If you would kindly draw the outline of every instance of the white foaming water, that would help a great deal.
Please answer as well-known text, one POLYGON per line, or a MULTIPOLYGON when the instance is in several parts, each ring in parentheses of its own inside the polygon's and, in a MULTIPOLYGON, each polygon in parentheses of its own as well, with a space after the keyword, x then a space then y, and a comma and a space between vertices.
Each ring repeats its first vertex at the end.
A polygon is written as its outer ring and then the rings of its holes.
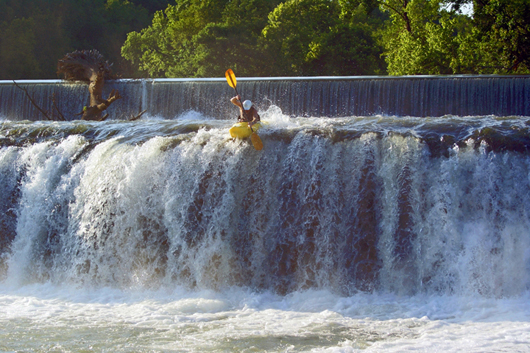
MULTIPOLYGON (((0 148, 2 210, 15 216, 2 218, 2 232, 15 234, 8 251, 1 254, 0 313, 0 351, 205 352, 448 352, 526 352, 530 344, 530 227, 527 212, 530 201, 530 163, 524 152, 489 152, 484 141, 477 147, 473 138, 451 146, 440 156, 432 156, 421 136, 426 119, 385 117, 319 118, 291 118, 272 106, 261 115, 267 123, 260 132, 266 148, 259 153, 246 141, 234 141, 227 136, 230 121, 216 121, 191 111, 172 122, 149 118, 138 122, 20 124, 14 127, 29 136, 28 142, 0 148), (51 130, 61 138, 30 140, 51 130)), ((439 123, 463 124, 468 128, 501 125, 504 118, 447 118, 439 123)))
POLYGON ((106 288, 92 290, 53 286, 48 284, 0 291, 0 305, 3 314, 0 320, 0 349, 7 351, 31 351, 171 352, 401 352, 409 351, 432 352, 495 352, 499 351, 524 352, 530 347, 530 306, 528 297, 513 299, 494 299, 429 296, 402 297, 391 295, 361 294, 350 297, 341 297, 326 291, 303 291, 281 296, 266 292, 258 293, 234 287, 228 291, 191 291, 181 290, 150 292, 124 291, 106 288))

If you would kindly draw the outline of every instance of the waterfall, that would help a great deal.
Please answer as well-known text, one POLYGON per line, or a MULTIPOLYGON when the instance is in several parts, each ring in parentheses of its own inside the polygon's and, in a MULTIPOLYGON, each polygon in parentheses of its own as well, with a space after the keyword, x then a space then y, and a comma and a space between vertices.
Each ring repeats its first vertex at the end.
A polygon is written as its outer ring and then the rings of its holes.
POLYGON ((520 295, 530 289, 530 168, 528 118, 395 118, 391 117, 291 118, 273 106, 262 114, 268 125, 259 132, 266 148, 258 152, 246 141, 231 140, 227 133, 230 123, 202 115, 182 116, 176 120, 98 123, 74 122, 4 122, 0 131, 0 280, 12 283, 50 282, 125 288, 186 286, 190 288, 215 289, 237 286, 283 293, 312 288, 324 288, 347 294, 363 291, 473 295, 495 297, 520 295))
MULTIPOLYGON (((471 116, 495 115, 500 116, 530 116, 530 76, 406 76, 402 77, 372 77, 238 78, 238 90, 244 98, 252 99, 262 111, 272 105, 280 107, 285 115, 296 116, 331 117, 385 115, 427 117, 438 117, 446 115, 471 116)), ((126 119, 146 109, 148 115, 171 120, 187 111, 193 110, 217 119, 232 119, 234 114, 227 101, 234 93, 223 78, 204 79, 157 79, 108 81, 105 88, 105 95, 113 89, 118 89, 123 97, 108 109, 112 119, 126 119)), ((86 85, 79 83, 70 83, 57 80, 19 81, 19 85, 26 88, 38 105, 46 111, 54 111, 52 96, 68 121, 78 119, 77 115, 88 102, 88 90, 86 85)), ((30 102, 25 93, 10 81, 0 81, 0 118, 16 121, 23 120, 42 120, 43 116, 30 102)))

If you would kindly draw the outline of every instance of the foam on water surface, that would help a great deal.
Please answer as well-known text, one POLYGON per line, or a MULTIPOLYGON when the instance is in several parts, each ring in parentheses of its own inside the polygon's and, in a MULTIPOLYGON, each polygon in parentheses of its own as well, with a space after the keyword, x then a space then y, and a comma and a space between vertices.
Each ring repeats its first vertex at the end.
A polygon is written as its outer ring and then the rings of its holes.
POLYGON ((429 351, 440 352, 525 351, 530 343, 530 310, 528 298, 506 299, 485 299, 431 296, 397 297, 393 295, 361 294, 349 297, 338 296, 327 291, 304 291, 282 296, 266 292, 258 293, 239 288, 224 292, 202 291, 191 292, 184 290, 148 292, 130 292, 111 289, 83 290, 45 285, 34 285, 0 292, 0 305, 4 314, 0 319, 2 348, 10 350, 59 351, 118 351, 195 352, 200 351, 225 352, 378 352, 429 351))

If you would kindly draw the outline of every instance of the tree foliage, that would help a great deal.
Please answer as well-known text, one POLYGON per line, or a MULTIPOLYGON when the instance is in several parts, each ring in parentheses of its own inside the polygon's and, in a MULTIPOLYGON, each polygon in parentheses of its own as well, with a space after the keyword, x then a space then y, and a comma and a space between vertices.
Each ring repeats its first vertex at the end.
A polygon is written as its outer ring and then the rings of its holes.
POLYGON ((471 39, 483 44, 483 61, 478 63, 484 72, 503 73, 530 73, 530 0, 482 0, 480 1, 474 1, 476 30, 475 37, 471 39))
POLYGON ((34 31, 35 21, 31 19, 21 19, 15 19, 8 23, 3 23, 0 27, 0 31, 3 35, 0 44, 0 61, 2 65, 5 77, 15 77, 20 75, 22 77, 29 77, 33 74, 38 74, 41 69, 38 60, 34 54, 33 50, 37 43, 37 39, 34 31))
POLYGON ((288 75, 356 75, 379 74, 384 72, 384 63, 380 58, 381 49, 376 42, 374 31, 378 24, 382 26, 382 20, 378 23, 369 17, 363 7, 358 4, 347 2, 336 2, 316 0, 292 0, 279 5, 269 16, 269 21, 262 33, 262 40, 266 52, 274 54, 268 62, 273 65, 268 68, 272 72, 288 75))
POLYGON ((354 75, 384 73, 384 63, 379 56, 381 49, 376 42, 373 29, 366 11, 348 1, 326 0, 252 0, 214 1, 204 10, 206 2, 198 0, 179 0, 177 4, 157 13, 151 26, 139 32, 130 33, 122 49, 122 55, 152 76, 185 77, 216 76, 231 66, 242 76, 299 75, 354 75))
POLYGON ((123 56, 153 76, 199 77, 217 75, 228 67, 236 68, 240 75, 265 76, 292 75, 363 75, 388 73, 392 75, 486 73, 527 73, 529 66, 530 0, 296 0, 276 1, 254 0, 215 1, 179 0, 175 6, 171 6, 163 13, 158 13, 150 27, 130 34, 122 49, 123 56), (471 4, 474 9, 473 16, 463 14, 460 9, 471 4))
POLYGON ((530 0, 453 0, 436 1, 430 0, 384 0, 379 3, 389 12, 392 20, 387 26, 382 38, 385 48, 385 57, 388 64, 388 72, 393 75, 416 74, 497 74, 530 73, 530 0), (465 4, 473 4, 473 17, 459 13, 465 4), (407 13, 408 25, 404 19, 402 13, 407 13))
POLYGON ((452 74, 451 60, 454 56, 458 46, 456 42, 455 31, 458 22, 464 19, 465 15, 452 15, 448 12, 440 9, 440 2, 428 0, 404 1, 399 0, 395 1, 386 1, 385 7, 390 14, 392 21, 385 30, 383 40, 385 44, 385 55, 388 65, 388 72, 392 75, 437 74, 452 74), (400 8, 399 12, 394 10, 400 8))
POLYGON ((130 32, 122 49, 123 56, 139 66, 140 70, 147 71, 150 76, 184 77, 200 77, 218 75, 230 65, 241 74, 248 74, 261 65, 261 60, 256 48, 259 35, 266 22, 267 14, 280 2, 276 0, 235 0, 231 1, 221 0, 178 0, 176 4, 168 7, 165 11, 157 12, 151 25, 139 32, 130 32))
POLYGON ((492 74, 530 73, 530 0, 0 0, 0 79, 37 78, 56 78, 57 60, 69 51, 98 49, 114 66, 114 71, 126 76, 177 77, 195 77, 218 76, 230 67, 242 76, 353 75, 473 74, 477 73, 492 74), (464 14, 460 11, 467 6, 472 6, 472 13, 464 14))
POLYGON ((120 71, 127 75, 133 75, 134 71, 130 63, 123 59, 120 50, 128 32, 146 27, 150 22, 155 11, 166 7, 170 0, 147 1, 119 0, 0 0, 0 71, 0 79, 41 78, 56 78, 57 62, 63 55, 74 50, 97 49, 106 57, 117 66, 115 71, 120 71))

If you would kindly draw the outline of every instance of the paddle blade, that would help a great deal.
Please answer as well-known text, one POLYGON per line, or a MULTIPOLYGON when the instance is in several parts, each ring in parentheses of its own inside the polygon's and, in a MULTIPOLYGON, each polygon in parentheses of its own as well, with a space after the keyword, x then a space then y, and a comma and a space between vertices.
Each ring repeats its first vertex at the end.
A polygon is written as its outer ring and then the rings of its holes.
POLYGON ((251 141, 253 145, 256 150, 262 150, 263 148, 263 144, 259 136, 256 132, 253 132, 251 135, 251 141))
POLYGON ((236 77, 232 69, 228 69, 225 73, 226 78, 228 83, 232 88, 236 88, 237 82, 236 77))

